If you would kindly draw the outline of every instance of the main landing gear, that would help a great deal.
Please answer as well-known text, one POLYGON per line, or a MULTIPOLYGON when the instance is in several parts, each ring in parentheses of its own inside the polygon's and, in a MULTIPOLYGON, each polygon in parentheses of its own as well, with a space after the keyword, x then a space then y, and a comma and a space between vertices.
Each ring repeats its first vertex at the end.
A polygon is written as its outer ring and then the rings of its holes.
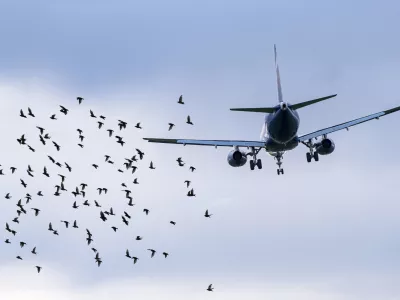
POLYGON ((303 142, 303 144, 304 144, 309 148, 309 152, 307 153, 306 154, 307 162, 310 163, 313 158, 316 162, 319 161, 319 157, 318 152, 315 152, 314 150, 315 146, 312 141, 311 139, 307 142, 303 142))
POLYGON ((278 152, 276 156, 274 157, 277 161, 276 165, 277 164, 278 165, 277 174, 278 175, 282 174, 283 176, 284 172, 283 168, 281 168, 282 162, 281 160, 283 159, 283 154, 282 152, 278 152))
POLYGON ((254 147, 251 147, 251 152, 246 155, 252 155, 253 157, 251 161, 250 159, 250 169, 253 170, 254 170, 255 166, 259 167, 258 168, 258 169, 262 169, 262 164, 261 159, 257 159, 257 155, 261 149, 260 147, 257 151, 254 147))

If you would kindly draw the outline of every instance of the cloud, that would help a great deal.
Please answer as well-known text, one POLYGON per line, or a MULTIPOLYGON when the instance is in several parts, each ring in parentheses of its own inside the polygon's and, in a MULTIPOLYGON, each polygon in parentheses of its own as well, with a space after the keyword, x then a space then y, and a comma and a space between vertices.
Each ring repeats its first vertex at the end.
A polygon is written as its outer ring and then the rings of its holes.
MULTIPOLYGON (((1 223, 7 222, 19 232, 9 245, 4 245, 0 262, 2 267, 35 276, 35 265, 43 266, 42 278, 62 276, 54 284, 69 297, 78 297, 82 293, 88 297, 121 291, 121 295, 132 294, 131 289, 148 298, 157 297, 156 292, 185 297, 203 297, 204 286, 214 279, 219 291, 215 298, 253 293, 255 298, 272 295, 285 300, 293 294, 330 299, 347 299, 347 294, 365 295, 374 291, 370 286, 365 292, 353 287, 346 288, 345 280, 334 279, 346 272, 348 281, 362 281, 373 276, 382 281, 391 273, 398 275, 394 268, 397 244, 392 237, 400 224, 395 212, 399 206, 392 196, 397 191, 393 183, 395 170, 374 175, 365 171, 372 165, 356 163, 366 159, 366 153, 352 163, 342 149, 355 142, 349 140, 332 155, 322 159, 320 163, 307 165, 302 153, 294 152, 284 158, 289 171, 283 179, 272 172, 273 161, 264 159, 264 170, 252 173, 248 168, 231 168, 226 161, 227 149, 211 149, 149 144, 140 139, 145 136, 190 136, 191 132, 201 133, 197 127, 185 127, 184 120, 190 106, 197 106, 188 99, 188 106, 170 108, 177 99, 173 97, 164 102, 154 102, 163 92, 119 90, 102 95, 101 99, 86 96, 83 104, 79 107, 74 94, 60 86, 52 86, 38 79, 25 80, 4 82, 0 86, 0 96, 7 100, 1 113, 4 146, 2 167, 7 175, 2 177, 6 191, 14 198, 4 201, 1 223), (31 211, 20 217, 20 225, 11 222, 16 210, 15 204, 27 192, 35 196, 26 207, 41 207, 40 217, 34 217, 31 211), (135 148, 141 148, 146 154, 136 174, 120 174, 115 169, 135 153, 135 148), (78 200, 70 193, 81 181, 89 184, 87 196, 92 206, 72 210, 72 202, 78 200), (104 224, 92 204, 95 199, 106 209, 112 206, 117 215, 104 224), (50 142, 45 147, 39 143, 37 126, 42 126, 61 147, 59 153, 50 142), (103 263, 99 269, 94 261, 94 253, 86 244, 85 228, 89 228, 94 236, 93 247, 99 250, 103 263), (128 208, 120 185, 123 181, 130 185, 136 206, 128 208), (105 128, 114 128, 128 142, 123 148, 108 137, 105 128), (55 184, 59 183, 58 173, 66 175, 66 192, 60 197, 53 196, 55 184), (241 281, 243 277, 253 279, 257 286, 235 290, 235 279, 241 281), (96 120, 89 118, 89 108, 97 115, 104 114, 107 118, 103 130, 98 130, 96 120), (74 168, 72 173, 51 164, 47 154, 62 162, 66 161, 74 168), (197 195, 194 200, 186 197, 185 179, 191 179, 197 195), (193 174, 186 168, 179 168, 175 160, 179 156, 198 169, 193 174), (20 107, 25 110, 30 105, 37 118, 22 119, 18 116, 20 107), (147 247, 171 253, 167 260, 159 255, 150 260, 147 247), (35 153, 19 145, 15 139, 24 133, 35 153), (78 220, 79 229, 64 229, 61 220, 78 220), (136 266, 124 257, 126 248, 140 258, 136 266), (179 124, 174 132, 167 132, 168 113, 179 124), (104 283, 104 292, 93 288, 82 292, 82 283, 92 286, 98 282, 104 283), (132 215, 129 228, 122 224, 120 217, 124 210, 132 215), (129 127, 125 132, 117 129, 117 119, 127 120, 129 127), (85 137, 83 149, 79 148, 77 128, 81 128, 85 137), (50 221, 61 235, 55 236, 46 230, 50 221), (71 109, 67 117, 59 114, 59 104, 71 109), (105 196, 97 194, 96 187, 108 187, 110 192, 105 196), (115 162, 115 167, 104 162, 104 154, 109 154, 115 162), (313 284, 323 280, 328 288, 319 291, 313 284), (34 170, 35 178, 30 178, 25 170, 29 163, 34 170), (52 178, 41 176, 43 166, 47 166, 52 178), (206 208, 215 215, 209 220, 202 217, 206 208), (143 133, 132 127, 137 121, 142 121, 143 133), (29 184, 25 191, 19 183, 20 177, 29 184), (10 175, 9 166, 18 167, 16 174, 10 175), (35 258, 29 252, 36 245, 38 254, 35 258), (133 240, 137 234, 145 237, 140 243, 133 240), (17 243, 22 240, 28 243, 22 250, 17 243), (58 121, 48 119, 52 113, 57 113, 58 121), (46 196, 42 198, 34 195, 41 189, 46 196), (150 161, 154 162, 156 170, 147 169, 150 161), (135 177, 139 178, 139 186, 130 184, 135 177), (145 207, 151 209, 147 218, 142 211, 145 207), (97 162, 101 167, 96 171, 90 166, 97 162), (15 255, 23 255, 24 261, 16 261, 15 255), (116 234, 110 229, 114 225, 120 229, 116 234), (174 228, 169 223, 170 219, 178 222, 174 228), (160 278, 156 283, 148 282, 153 277, 160 278), (121 287, 114 281, 128 281, 121 287), (272 287, 263 285, 264 281, 271 282, 272 287), (71 285, 63 286, 66 277, 71 285), (167 279, 168 287, 162 284, 167 279)), ((203 112, 194 110, 193 114, 208 139, 213 133, 206 130, 211 124, 202 124, 203 112)), ((49 297, 56 297, 49 290, 53 283, 46 283, 42 290, 49 297)), ((394 287, 389 287, 388 294, 398 290, 394 287)), ((14 290, 11 284, 8 288, 12 295, 14 290)))
POLYGON ((230 107, 273 105, 276 101, 275 73, 273 67, 273 44, 277 42, 284 98, 293 103, 336 93, 339 97, 299 111, 301 122, 300 133, 306 133, 398 105, 396 86, 399 43, 393 37, 396 27, 396 6, 378 7, 364 1, 357 17, 338 6, 310 1, 296 5, 283 2, 273 4, 260 1, 220 3, 208 1, 189 5, 180 1, 139 4, 126 1, 117 6, 101 2, 93 4, 70 1, 61 5, 28 2, 17 16, 14 2, 5 4, 0 24, 2 38, 0 83, 2 143, 1 167, 6 175, 0 176, 1 224, 7 222, 19 232, 15 238, 4 232, 13 244, 0 247, 0 268, 5 277, 1 280, 0 299, 13 299, 19 292, 34 293, 34 284, 51 300, 62 294, 69 299, 139 295, 140 299, 189 298, 235 299, 240 297, 286 299, 389 299, 398 295, 398 245, 396 238, 399 226, 397 192, 398 163, 397 114, 332 134, 337 148, 334 153, 308 165, 303 145, 284 155, 285 176, 276 176, 274 159, 262 152, 263 170, 250 171, 248 166, 232 169, 225 160, 230 149, 149 144, 142 137, 225 139, 258 139, 263 120, 263 115, 229 112, 230 107), (115 169, 135 153, 135 147, 147 153, 136 174, 118 173, 115 169), (34 197, 26 207, 29 215, 21 215, 19 225, 11 221, 16 215, 16 202, 28 192, 34 197), (89 184, 87 195, 92 207, 82 207, 82 199, 73 197, 71 192, 81 181, 89 184), (45 147, 39 142, 37 126, 43 126, 62 148, 58 153, 50 141, 45 147), (117 215, 104 224, 92 200, 96 200, 106 209, 113 207, 117 215), (66 175, 66 192, 59 197, 54 196, 54 186, 59 183, 58 173, 66 175), (127 142, 123 148, 106 135, 106 128, 114 128, 127 142), (135 206, 129 207, 120 186, 123 181, 131 187, 135 206), (89 118, 89 109, 106 116, 104 130, 98 130, 96 120, 89 118), (51 164, 47 154, 72 166, 72 173, 51 164), (19 109, 30 106, 38 117, 25 119, 19 117, 19 109), (197 196, 192 199, 186 197, 185 179, 191 180, 197 196), (35 154, 15 141, 24 132, 35 154), (104 264, 97 268, 91 246, 99 250, 104 264), (140 258, 136 265, 124 257, 126 248, 140 258), (65 229, 61 220, 78 221, 79 229, 65 229), (129 228, 120 221, 124 210, 132 215, 129 228), (94 245, 86 246, 86 227, 93 231, 94 245), (122 131, 117 129, 117 119, 127 120, 129 129, 122 131), (77 128, 84 130, 84 149, 79 148, 77 128), (60 103, 71 110, 66 117, 58 113, 60 103), (96 187, 109 187, 109 194, 98 196, 96 187), (50 221, 61 235, 56 237, 47 230, 50 221), (217 288, 214 294, 203 290, 212 281, 217 288), (104 154, 110 154, 116 165, 104 163, 104 154), (188 165, 179 169, 176 160, 180 155, 188 165), (42 208, 39 218, 32 215, 31 207, 42 208), (152 260, 146 248, 154 248, 159 252, 152 260), (180 93, 187 103, 183 106, 175 104, 180 93), (25 172, 29 163, 34 170, 34 179, 25 172), (75 96, 85 96, 85 102, 78 107, 75 96), (189 126, 184 123, 190 113, 195 126, 189 126), (139 120, 144 128, 141 132, 132 127, 139 120), (48 168, 51 178, 41 175, 44 165, 48 168), (214 215, 210 220, 203 217, 206 208, 214 215), (43 265, 43 272, 38 276, 33 267, 43 265), (28 183, 28 189, 21 188, 20 177, 28 183), (173 121, 177 126, 169 132, 167 123, 173 121), (16 174, 10 175, 9 166, 18 167, 16 174), (158 254, 164 251, 171 253, 167 260, 158 254), (37 246, 37 257, 30 254, 32 246, 37 246), (189 164, 198 168, 194 174, 188 171, 189 164), (57 113, 58 121, 49 120, 51 113, 57 113), (140 243, 134 240, 136 234, 145 237, 140 243), (80 206, 78 210, 71 209, 75 199, 80 206), (96 172, 91 166, 92 162, 101 165, 96 172), (150 216, 144 216, 143 208, 150 208, 150 216), (38 189, 44 191, 44 198, 36 196, 38 189), (21 249, 18 244, 21 239, 28 245, 21 249), (152 160, 157 170, 147 169, 152 160), (110 229, 114 225, 120 228, 116 234, 110 229), (13 199, 2 198, 9 191, 13 199), (25 260, 17 261, 15 255, 21 255, 25 260), (136 176, 140 185, 131 184, 136 176))
POLYGON ((117 299, 124 299, 128 297, 138 297, 145 300, 162 299, 170 300, 197 299, 202 299, 206 297, 210 299, 243 299, 243 297, 250 297, 255 300, 259 299, 272 298, 279 300, 300 299, 309 299, 340 300, 355 299, 334 291, 320 283, 308 284, 282 284, 264 281, 234 278, 218 278, 218 284, 214 286, 214 292, 210 293, 206 289, 209 283, 206 278, 199 277, 195 280, 186 278, 172 278, 156 276, 146 276, 133 279, 119 279, 78 287, 71 282, 71 277, 63 272, 49 268, 39 275, 32 276, 32 270, 28 268, 14 265, 10 265, 2 268, 0 296, 4 299, 17 300, 28 298, 34 300, 39 299, 48 300, 46 299, 62 300, 66 299, 89 300, 94 299, 99 300, 112 298, 117 299))

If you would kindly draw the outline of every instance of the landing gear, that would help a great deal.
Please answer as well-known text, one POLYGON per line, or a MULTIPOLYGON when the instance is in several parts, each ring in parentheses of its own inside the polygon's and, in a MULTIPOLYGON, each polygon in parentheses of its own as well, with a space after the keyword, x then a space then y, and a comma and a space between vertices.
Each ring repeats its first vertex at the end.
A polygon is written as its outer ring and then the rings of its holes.
POLYGON ((312 161, 313 157, 316 162, 319 161, 319 153, 314 151, 315 145, 313 144, 311 138, 307 143, 302 142, 309 148, 309 152, 307 153, 306 154, 307 162, 309 163, 312 161))
POLYGON ((261 149, 260 147, 257 151, 253 146, 252 148, 252 152, 251 152, 246 155, 252 155, 254 159, 250 160, 250 169, 253 170, 255 169, 255 165, 256 167, 257 165, 258 169, 262 169, 262 164, 261 159, 257 159, 257 155, 261 149))
POLYGON ((277 173, 278 175, 282 174, 283 176, 284 172, 283 168, 281 168, 282 162, 281 160, 283 159, 283 154, 282 152, 278 152, 276 156, 275 157, 276 161, 277 159, 277 163, 276 163, 278 166, 277 173))

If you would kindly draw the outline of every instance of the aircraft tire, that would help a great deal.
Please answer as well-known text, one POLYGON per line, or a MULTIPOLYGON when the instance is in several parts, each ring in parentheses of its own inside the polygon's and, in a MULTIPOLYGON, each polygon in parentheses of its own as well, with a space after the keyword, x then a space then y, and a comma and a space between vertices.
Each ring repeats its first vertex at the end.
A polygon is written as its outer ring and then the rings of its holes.
POLYGON ((314 152, 314 156, 313 154, 314 159, 316 162, 319 161, 319 156, 317 152, 314 152))
POLYGON ((312 157, 310 153, 308 151, 306 154, 308 164, 309 163, 310 163, 312 159, 312 157))
POLYGON ((258 169, 262 169, 262 164, 261 159, 258 159, 257 161, 257 165, 258 169))
POLYGON ((254 170, 255 166, 254 161, 252 160, 250 160, 250 169, 253 170, 254 170))

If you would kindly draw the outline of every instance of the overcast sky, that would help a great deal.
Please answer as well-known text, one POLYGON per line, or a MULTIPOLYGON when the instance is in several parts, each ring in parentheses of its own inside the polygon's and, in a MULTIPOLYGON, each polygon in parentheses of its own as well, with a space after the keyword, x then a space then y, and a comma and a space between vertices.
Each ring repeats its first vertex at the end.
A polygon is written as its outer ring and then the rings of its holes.
POLYGON ((0 84, 2 143, 2 198, 9 192, 12 199, 1 198, 0 222, 18 231, 15 237, 4 231, 11 244, 0 243, 0 298, 9 300, 32 299, 148 299, 254 299, 299 300, 400 299, 400 244, 398 237, 400 226, 398 192, 400 114, 394 114, 330 135, 337 145, 334 153, 310 164, 306 162, 306 148, 302 146, 285 154, 283 162, 284 176, 277 176, 275 162, 267 153, 260 153, 264 169, 251 172, 247 164, 241 168, 231 168, 226 161, 229 148, 149 144, 141 139, 147 137, 258 140, 264 115, 228 111, 232 107, 272 106, 278 103, 272 44, 277 44, 284 100, 294 103, 338 93, 336 98, 299 110, 302 134, 400 105, 398 86, 400 63, 399 21, 400 5, 395 1, 324 1, 114 1, 0 1, 0 84), (126 158, 135 154, 135 147, 146 153, 135 174, 117 172, 126 158), (16 202, 27 194, 34 195, 18 225, 11 221, 16 215, 16 202), (82 182, 88 183, 86 197, 92 206, 82 206, 82 197, 74 198, 71 192, 82 182), (104 210, 113 207, 116 214, 103 224, 93 200, 97 200, 104 210), (52 196, 60 179, 57 174, 66 175, 66 191, 59 197, 52 196), (124 181, 132 191, 135 206, 129 207, 121 186, 124 181), (106 117, 103 129, 97 129, 97 120, 89 117, 89 109, 106 117), (38 126, 44 127, 51 137, 45 146, 40 143, 38 126), (197 197, 186 198, 185 179, 191 180, 197 197), (51 163, 47 155, 72 166, 72 173, 51 163), (126 143, 123 148, 105 131, 111 127, 126 143), (19 110, 31 107, 36 117, 19 118, 19 110), (18 144, 16 139, 24 134, 35 152, 18 144), (91 245, 99 251, 104 263, 97 267, 91 245), (78 221, 79 229, 65 228, 61 220, 78 221), (140 259, 136 265, 124 255, 127 248, 140 259), (79 148, 77 127, 83 130, 85 148, 79 148), (125 210, 132 216, 129 226, 123 225, 121 217, 125 210), (86 245, 86 227, 93 233, 94 244, 86 245), (119 119, 128 122, 128 129, 120 131, 117 125, 119 119), (47 230, 49 221, 59 231, 58 237, 47 230), (107 195, 97 195, 97 187, 108 187, 107 195), (59 112, 59 104, 70 109, 66 117, 59 112), (25 172, 29 164, 35 170, 33 179, 25 172), (180 156, 187 164, 181 169, 175 160, 180 156), (216 287, 212 294, 205 290, 211 282, 216 287), (110 155, 114 165, 103 162, 106 154, 110 155), (38 217, 33 216, 32 207, 42 209, 38 217), (184 124, 189 113, 195 126, 184 124), (86 98, 80 107, 76 100, 77 95, 86 98), (186 105, 175 103, 182 93, 186 105), (213 215, 209 220, 203 216, 207 208, 213 215), (168 132, 168 122, 176 123, 176 127, 168 132), (152 259, 147 248, 158 250, 152 259), (35 265, 43 266, 41 274, 36 274, 35 265), (71 206, 76 199, 80 207, 75 211, 71 206), (20 183, 21 178, 29 184, 25 190, 20 183), (44 165, 51 178, 42 175, 44 165), (38 253, 35 257, 30 252, 35 245, 38 253), (154 161, 155 171, 148 168, 150 161, 154 161), (13 175, 9 169, 12 165, 18 168, 13 175), (58 152, 51 141, 61 144, 58 152), (171 255, 166 259, 160 254, 165 251, 171 255), (133 127, 141 121, 142 131, 133 127), (19 241, 25 241, 27 245, 20 249, 19 241), (54 112, 59 120, 49 120, 54 112), (144 236, 142 241, 134 240, 137 235, 144 236), (188 171, 191 165, 197 167, 195 172, 188 171), (151 210, 147 217, 143 212, 144 208, 151 210), (40 189, 45 197, 35 196, 40 189), (139 185, 131 184, 137 176, 139 185), (111 226, 120 228, 115 234, 111 226))

